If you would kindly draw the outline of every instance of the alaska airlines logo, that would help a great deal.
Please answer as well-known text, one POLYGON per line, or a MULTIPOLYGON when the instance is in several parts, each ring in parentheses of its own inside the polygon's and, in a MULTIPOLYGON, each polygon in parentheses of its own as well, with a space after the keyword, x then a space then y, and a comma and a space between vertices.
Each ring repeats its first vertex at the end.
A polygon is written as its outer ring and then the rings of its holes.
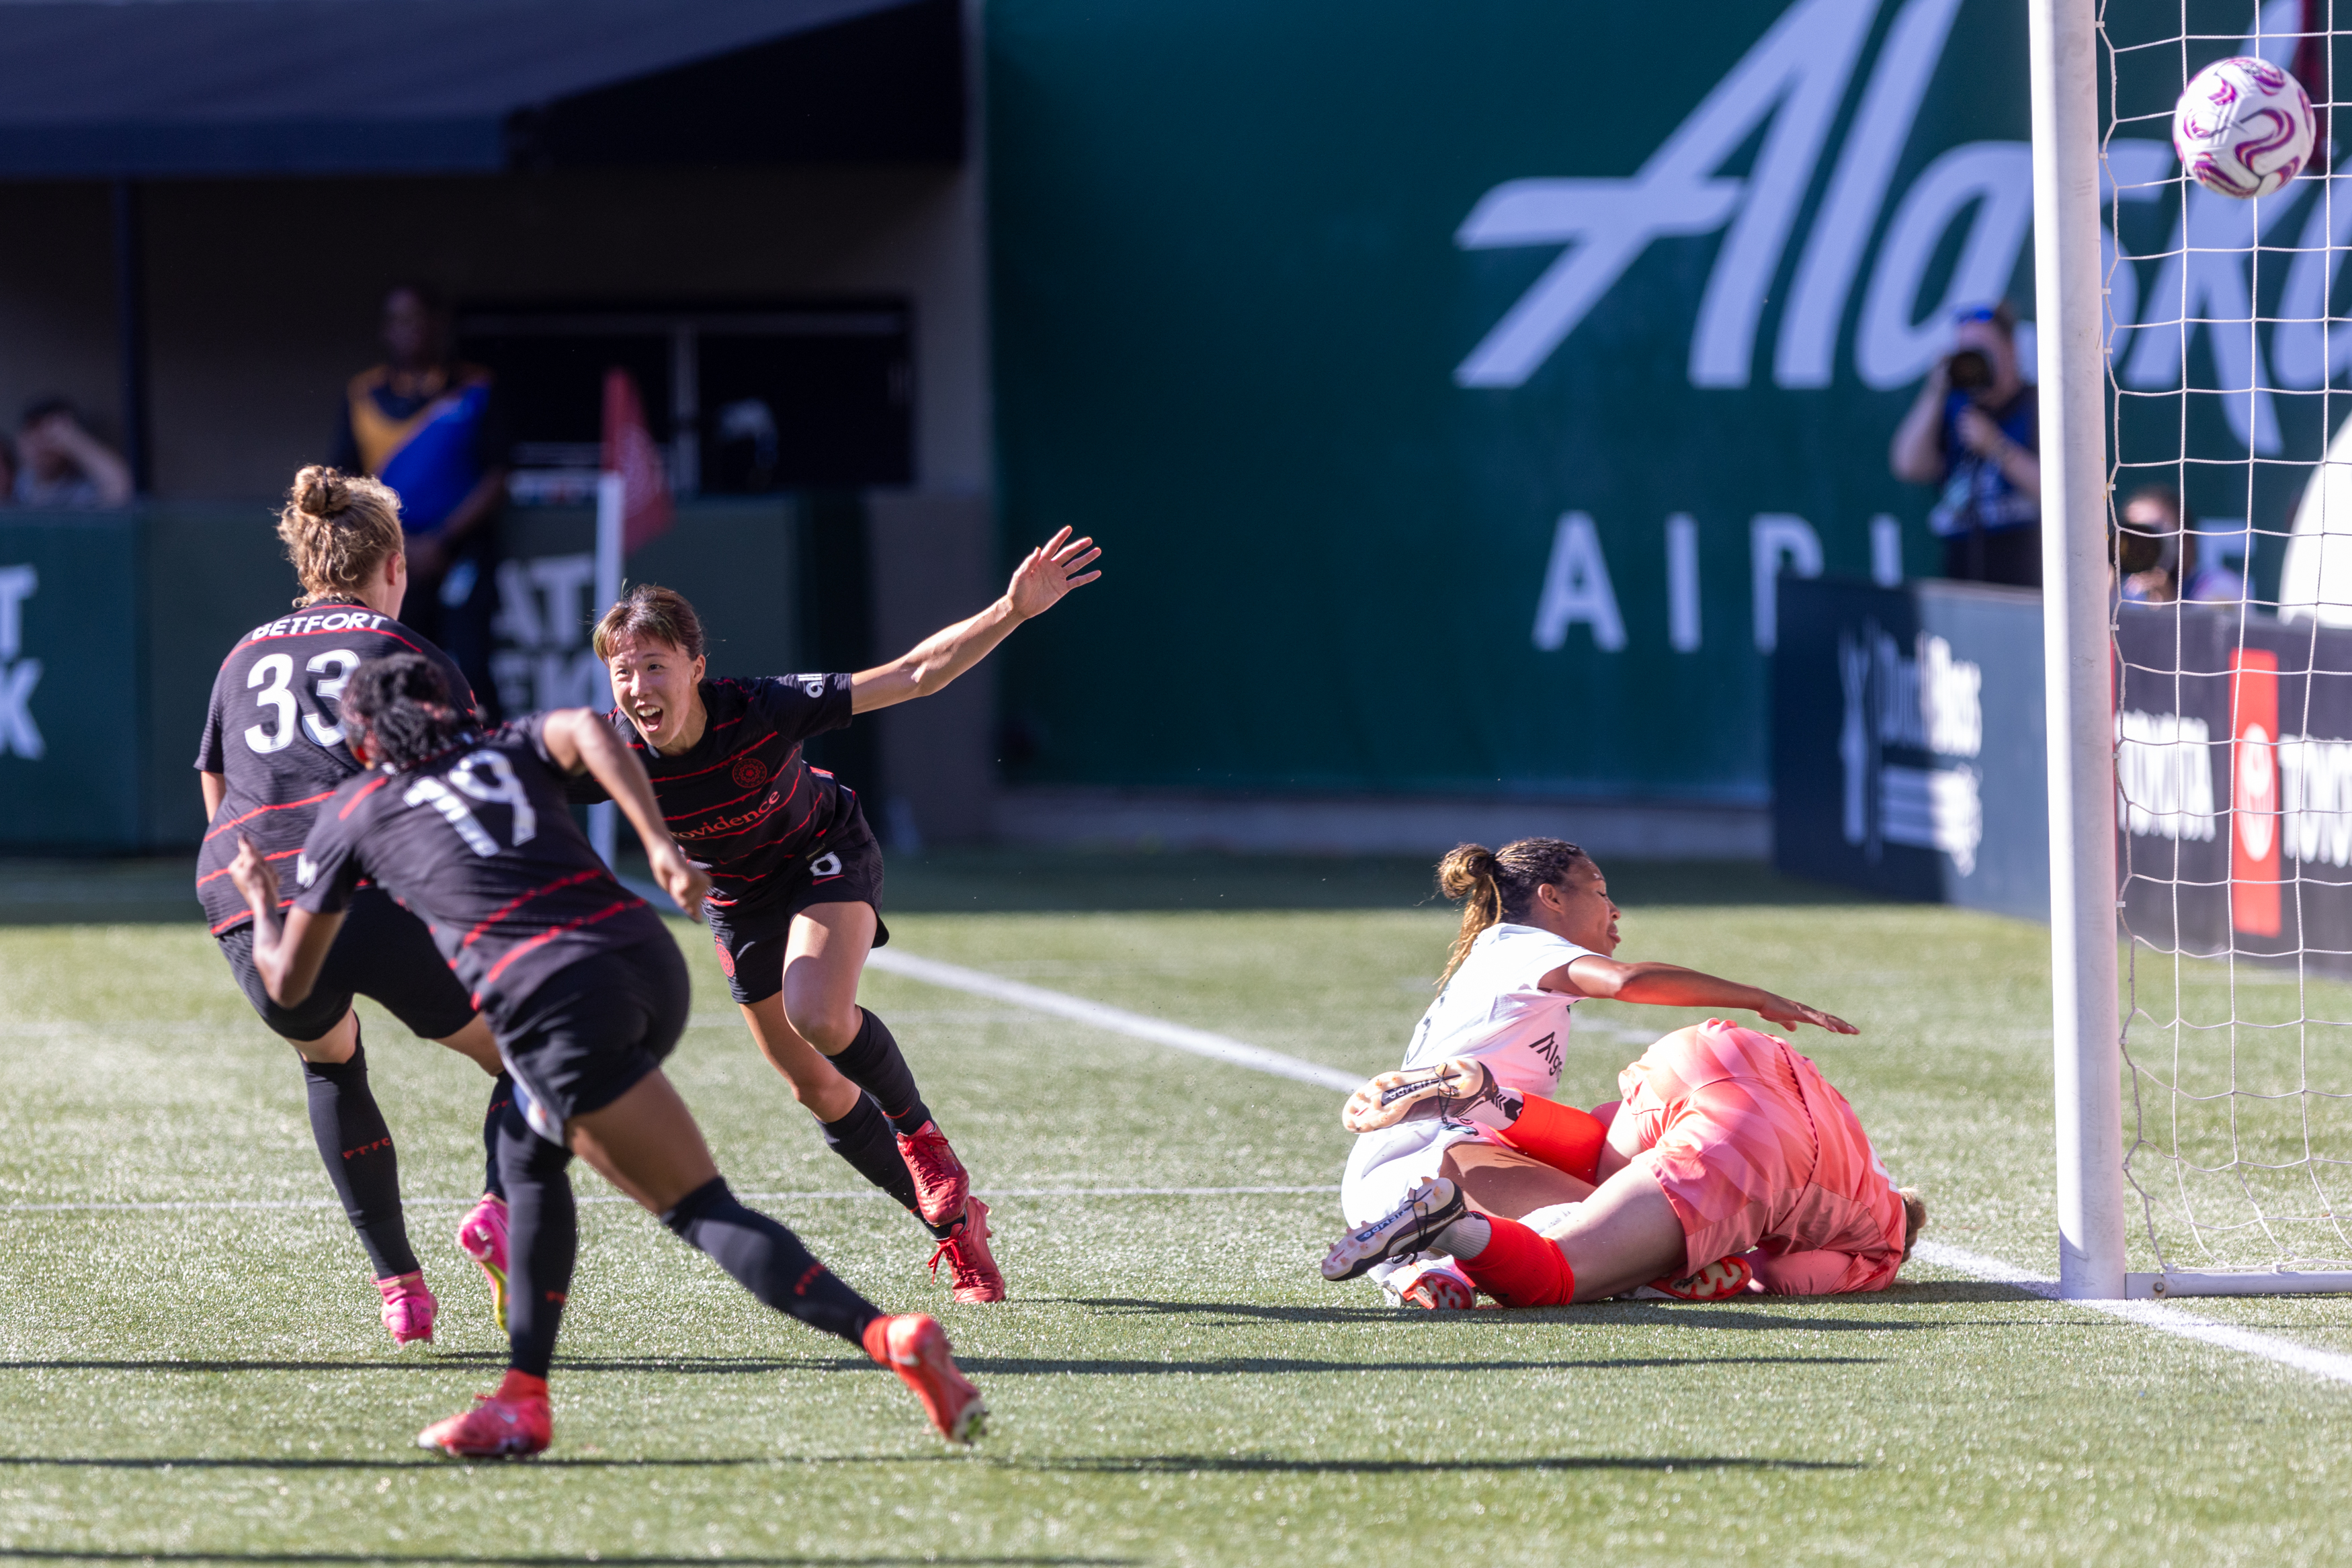
MULTIPOLYGON (((1513 179, 1488 191, 1461 225, 1454 238, 1463 249, 1562 245, 1563 252, 1455 369, 1463 387, 1516 387, 1527 382, 1656 239, 1727 231, 1699 306, 1688 366, 1694 386, 1740 387, 1748 384, 1761 312, 1881 0, 1799 0, 1631 177, 1513 179), (1768 120, 1771 122, 1747 177, 1722 176, 1721 171, 1768 120)), ((1897 386, 1922 374, 1938 352, 1949 305, 2005 293, 2031 219, 2030 150, 2024 142, 1979 142, 1943 155, 1915 182, 1889 231, 1865 303, 1856 368, 1871 386, 1897 386), (1916 321, 1910 309, 1942 235, 1970 204, 1982 204, 1944 302, 1916 321)), ((1805 246, 1781 322, 1772 379, 1782 387, 1828 386, 1845 303, 1928 82, 1950 30, 1959 0, 1906 0, 1888 32, 1805 246)))

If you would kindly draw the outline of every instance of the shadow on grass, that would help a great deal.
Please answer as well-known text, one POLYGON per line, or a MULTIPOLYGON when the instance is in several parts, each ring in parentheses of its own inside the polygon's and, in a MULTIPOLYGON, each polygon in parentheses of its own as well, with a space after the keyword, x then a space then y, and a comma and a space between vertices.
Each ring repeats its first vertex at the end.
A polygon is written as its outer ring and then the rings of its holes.
POLYGON ((1521 1472, 1732 1470, 1850 1471, 1865 1468, 1858 1462, 1799 1460, 1733 1456, 1549 1456, 1517 1458, 1421 1460, 1331 1459, 1293 1459, 1269 1456, 1233 1456, 1165 1455, 1028 1462, 1007 1468, 1081 1473, 1171 1473, 1215 1472, 1369 1475, 1433 1473, 1500 1473, 1521 1472))
POLYGON ((89 1551, 0 1548, 0 1560, 107 1563, 235 1563, 306 1564, 357 1564, 421 1563, 479 1564, 487 1568, 565 1568, 593 1563, 600 1568, 727 1568, 730 1563, 750 1568, 885 1568, 903 1564, 1034 1565, 1038 1568, 1124 1565, 1140 1560, 1122 1557, 1049 1555, 992 1555, 742 1556, 667 1556, 615 1554, 528 1554, 500 1555, 404 1554, 313 1552, 89 1551))
MULTIPOLYGON (((1822 1332, 1904 1332, 1935 1325, 1907 1322, 1899 1317, 1853 1319, 1785 1315, 1768 1309, 1803 1301, 1824 1301, 1839 1298, 1752 1298, 1738 1304, 1612 1301, 1561 1307, 1434 1312, 1406 1307, 1297 1307, 1235 1301, 1194 1301, 1121 1298, 1058 1298, 1070 1305, 1093 1308, 1117 1315, 1214 1314, 1229 1322, 1264 1321, 1302 1323, 1384 1324, 1503 1330, 1535 1324, 1611 1323, 1684 1328, 1703 1327, 1779 1333, 1822 1332)), ((2017 1291, 2012 1299, 2035 1299, 2017 1291)))

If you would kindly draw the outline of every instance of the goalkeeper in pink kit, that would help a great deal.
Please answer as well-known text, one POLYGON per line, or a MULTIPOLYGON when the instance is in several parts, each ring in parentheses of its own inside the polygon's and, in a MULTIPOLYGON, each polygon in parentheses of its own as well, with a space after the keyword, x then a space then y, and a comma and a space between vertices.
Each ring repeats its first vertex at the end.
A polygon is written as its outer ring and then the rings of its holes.
MULTIPOLYGON (((1786 1040, 1718 1019, 1666 1034, 1618 1075, 1622 1100, 1589 1113, 1546 1099, 1490 1040, 1468 1034, 1459 1051, 1434 1061, 1418 1041, 1406 1068, 1374 1079, 1351 1097, 1342 1120, 1370 1146, 1426 1127, 1443 1155, 1391 1210, 1344 1235, 1322 1265, 1333 1281, 1381 1270, 1402 1298, 1425 1305, 1467 1305, 1470 1286, 1509 1306, 1555 1305, 1632 1293, 1711 1300, 1739 1293, 1815 1294, 1881 1290, 1894 1280, 1926 1216, 1917 1195, 1896 1189, 1845 1099, 1786 1040)), ((1465 945, 1525 925, 1558 937, 1568 962, 1516 989, 1556 992, 1560 1012, 1586 995, 1672 1005, 1749 1006, 1774 1020, 1854 1032, 1840 1019, 1756 989, 1672 966, 1616 964, 1615 910, 1590 858, 1557 841, 1524 841, 1496 853, 1476 850, 1481 884, 1465 917, 1465 945)), ((1511 1009, 1502 997, 1470 1010, 1499 1018, 1511 1009)), ((1426 1163, 1375 1155, 1399 1176, 1426 1163)), ((1350 1161, 1350 1182, 1376 1192, 1359 1167, 1350 1161)))

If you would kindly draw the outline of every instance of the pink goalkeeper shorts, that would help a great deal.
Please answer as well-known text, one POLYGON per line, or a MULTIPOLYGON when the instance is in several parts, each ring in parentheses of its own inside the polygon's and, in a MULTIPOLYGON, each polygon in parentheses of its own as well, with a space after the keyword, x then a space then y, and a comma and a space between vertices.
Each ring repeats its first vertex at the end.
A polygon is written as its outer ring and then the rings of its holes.
POLYGON ((1636 1117, 1643 1147, 1633 1162, 1655 1177, 1684 1226, 1689 1270, 1725 1257, 1759 1250, 1767 1260, 1794 1253, 1837 1252, 1851 1260, 1843 1270, 1804 1270, 1816 1290, 1874 1291, 1892 1281, 1902 1260, 1904 1206, 1847 1103, 1810 1061, 1776 1038, 1717 1019, 1664 1037, 1619 1075, 1624 1113, 1636 1117))

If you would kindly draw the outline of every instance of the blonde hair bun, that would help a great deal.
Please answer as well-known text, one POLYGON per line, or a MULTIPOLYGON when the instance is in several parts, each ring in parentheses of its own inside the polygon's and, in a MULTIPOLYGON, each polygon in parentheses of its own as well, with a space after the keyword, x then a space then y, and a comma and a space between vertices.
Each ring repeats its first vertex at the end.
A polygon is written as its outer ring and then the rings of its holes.
POLYGON ((392 555, 404 549, 398 494, 374 478, 347 474, 331 466, 313 465, 299 470, 279 516, 278 532, 306 592, 294 602, 299 606, 331 600, 352 600, 392 555))
POLYGON ((348 505, 348 490, 343 474, 331 466, 314 465, 302 468, 296 476, 289 497, 294 507, 308 516, 322 518, 331 517, 348 505))

